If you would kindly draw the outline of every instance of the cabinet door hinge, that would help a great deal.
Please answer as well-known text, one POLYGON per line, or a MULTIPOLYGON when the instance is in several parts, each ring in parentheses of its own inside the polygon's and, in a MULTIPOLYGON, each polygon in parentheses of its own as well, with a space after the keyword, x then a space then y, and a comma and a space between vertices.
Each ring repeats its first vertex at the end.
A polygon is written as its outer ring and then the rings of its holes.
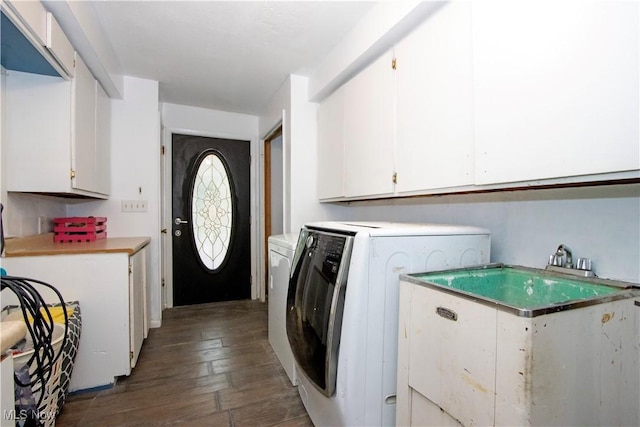
POLYGON ((71 169, 70 172, 70 179, 74 180, 72 179, 74 179, 76 175, 75 170, 71 169))
POLYGON ((394 172, 392 176, 392 182, 395 184, 397 184, 397 172, 394 172))
POLYGON ((132 267, 130 264, 128 267, 128 272, 130 276, 132 273, 132 267))
POLYGON ((130 356, 129 354, 130 360, 133 360, 134 356, 134 352, 132 351, 130 351, 130 356))
POLYGON ((163 144, 161 147, 161 155, 165 155, 165 147, 163 144))
POLYGON ((393 70, 396 70, 397 65, 397 61, 396 58, 393 58, 391 64, 393 70))

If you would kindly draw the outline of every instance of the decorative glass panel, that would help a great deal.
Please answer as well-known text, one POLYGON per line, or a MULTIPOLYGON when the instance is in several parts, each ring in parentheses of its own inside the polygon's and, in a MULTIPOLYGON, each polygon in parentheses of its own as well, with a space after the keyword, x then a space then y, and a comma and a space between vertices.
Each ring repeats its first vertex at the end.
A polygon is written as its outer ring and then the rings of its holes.
POLYGON ((202 263, 211 270, 216 270, 223 262, 228 251, 231 236, 232 222, 232 197, 229 177, 222 161, 216 154, 209 154, 201 162, 195 177, 192 200, 192 219, 193 233, 197 250, 202 263))

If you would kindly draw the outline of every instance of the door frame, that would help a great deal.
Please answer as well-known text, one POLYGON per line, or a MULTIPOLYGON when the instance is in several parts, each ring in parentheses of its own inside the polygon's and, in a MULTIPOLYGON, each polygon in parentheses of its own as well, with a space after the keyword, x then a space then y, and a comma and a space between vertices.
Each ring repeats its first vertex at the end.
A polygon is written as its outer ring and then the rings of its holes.
POLYGON ((172 254, 173 248, 171 236, 172 225, 172 154, 172 134, 178 134, 216 138, 250 141, 250 213, 251 293, 251 299, 259 299, 264 285, 262 277, 263 269, 259 260, 261 259, 260 236, 262 232, 260 209, 260 190, 262 186, 262 179, 258 171, 259 145, 258 137, 223 132, 199 131, 176 127, 166 127, 162 126, 162 157, 161 164, 162 168, 161 199, 161 234, 162 308, 173 308, 173 261, 172 254))
POLYGON ((263 265, 264 270, 262 274, 264 278, 264 286, 260 287, 259 298, 263 303, 266 299, 268 278, 268 265, 269 261, 268 246, 268 238, 271 234, 272 217, 271 206, 272 187, 271 176, 272 169, 271 156, 271 145, 272 141, 279 137, 284 138, 282 122, 280 122, 275 128, 268 132, 266 136, 262 139, 262 145, 263 151, 262 155, 263 163, 263 169, 261 174, 263 181, 263 196, 261 199, 263 204, 262 209, 264 220, 262 231, 263 240, 262 245, 262 249, 265 255, 263 265))

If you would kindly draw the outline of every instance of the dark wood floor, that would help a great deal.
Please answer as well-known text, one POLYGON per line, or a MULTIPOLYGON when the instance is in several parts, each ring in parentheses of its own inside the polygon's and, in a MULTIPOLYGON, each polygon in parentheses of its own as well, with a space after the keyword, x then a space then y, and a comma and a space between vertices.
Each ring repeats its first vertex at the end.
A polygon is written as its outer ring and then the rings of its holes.
POLYGON ((267 331, 267 304, 245 300, 168 309, 164 311, 162 327, 150 330, 149 337, 144 344, 136 367, 129 377, 119 378, 114 387, 100 392, 72 394, 56 422, 56 426, 151 426, 172 425, 205 426, 312 426, 295 388, 291 384, 269 345, 267 331))

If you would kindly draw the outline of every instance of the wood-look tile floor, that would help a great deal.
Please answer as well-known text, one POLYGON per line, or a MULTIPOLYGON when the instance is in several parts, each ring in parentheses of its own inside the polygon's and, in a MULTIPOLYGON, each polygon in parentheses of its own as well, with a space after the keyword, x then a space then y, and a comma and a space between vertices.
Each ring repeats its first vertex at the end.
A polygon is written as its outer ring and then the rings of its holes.
POLYGON ((139 359, 130 376, 119 378, 113 388, 97 392, 73 394, 69 396, 62 412, 56 421, 57 427, 74 426, 161 426, 170 425, 205 426, 312 426, 297 392, 288 379, 268 341, 267 305, 258 301, 243 300, 168 309, 163 312, 162 327, 150 330, 148 339, 144 342, 139 359))

